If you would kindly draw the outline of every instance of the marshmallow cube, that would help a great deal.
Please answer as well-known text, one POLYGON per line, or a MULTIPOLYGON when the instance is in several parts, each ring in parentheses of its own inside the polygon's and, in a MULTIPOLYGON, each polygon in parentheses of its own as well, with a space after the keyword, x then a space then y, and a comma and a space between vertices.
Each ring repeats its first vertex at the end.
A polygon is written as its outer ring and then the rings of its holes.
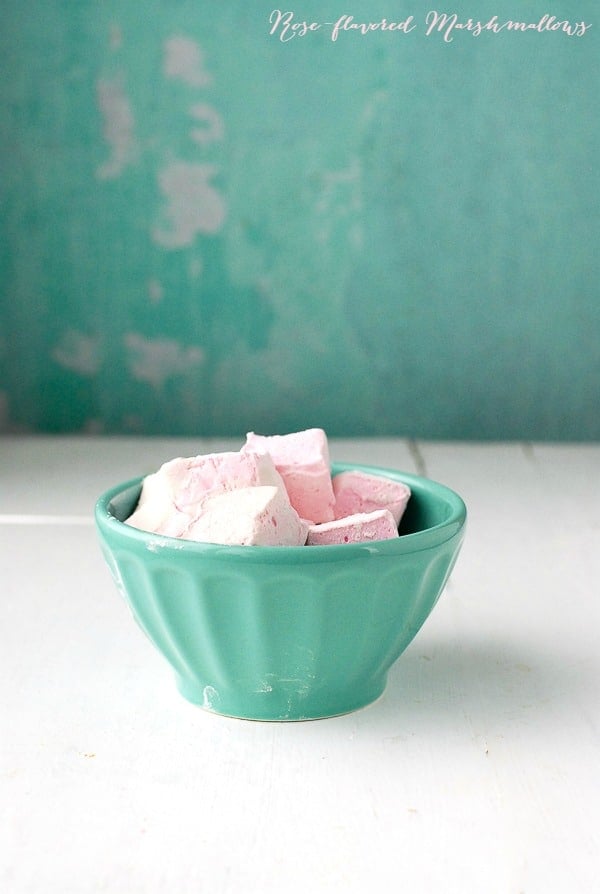
POLYGON ((334 512, 335 498, 332 486, 328 445, 325 432, 321 429, 315 428, 284 435, 261 436, 251 432, 247 434, 243 452, 250 451, 269 453, 272 458, 276 469, 283 479, 291 504, 301 517, 315 523, 320 523, 335 520, 334 512))
POLYGON ((200 513, 183 535, 183 539, 230 545, 297 546, 305 545, 309 525, 301 519, 292 507, 284 489, 271 486, 254 486, 215 494, 204 501, 200 513))
POLYGON ((173 493, 175 506, 182 511, 187 511, 205 499, 207 495, 246 487, 267 485, 284 487, 281 477, 277 472, 270 455, 248 451, 244 453, 238 452, 226 452, 207 454, 189 458, 178 458, 165 463, 159 471, 169 482, 173 493))
POLYGON ((144 479, 138 504, 132 515, 127 519, 126 523, 141 530, 176 537, 181 536, 191 521, 188 515, 176 509, 174 502, 174 495, 171 483, 167 477, 159 471, 148 475, 144 479))
POLYGON ((307 542, 308 546, 366 542, 377 540, 391 539, 399 536, 397 527, 392 513, 386 509, 365 513, 358 513, 326 523, 309 526, 307 542))
POLYGON ((391 512, 397 527, 403 514, 411 494, 410 488, 403 483, 379 476, 353 470, 340 473, 333 478, 333 489, 335 496, 335 518, 338 519, 358 513, 366 513, 385 508, 391 512))
POLYGON ((126 522, 135 527, 165 536, 180 537, 194 520, 202 503, 208 496, 223 492, 251 486, 274 486, 286 490, 269 454, 259 454, 249 451, 243 454, 236 452, 215 453, 186 458, 177 458, 164 463, 157 472, 144 479, 138 507, 126 522))

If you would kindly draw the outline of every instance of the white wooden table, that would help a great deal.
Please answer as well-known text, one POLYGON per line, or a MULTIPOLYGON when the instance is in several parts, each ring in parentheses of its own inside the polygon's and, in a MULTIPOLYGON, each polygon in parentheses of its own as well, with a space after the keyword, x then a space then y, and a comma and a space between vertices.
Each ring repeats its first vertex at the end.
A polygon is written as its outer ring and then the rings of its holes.
POLYGON ((91 519, 95 498, 110 485, 151 470, 170 457, 240 446, 238 441, 32 438, 6 437, 0 440, 0 892, 23 894, 255 892, 439 892, 450 894, 596 894, 600 889, 600 446, 408 443, 403 441, 331 441, 332 458, 420 471, 458 490, 469 507, 467 539, 449 585, 429 620, 393 669, 384 698, 364 710, 334 719, 300 723, 261 723, 222 718, 190 705, 177 693, 170 670, 133 623, 101 557, 91 519))

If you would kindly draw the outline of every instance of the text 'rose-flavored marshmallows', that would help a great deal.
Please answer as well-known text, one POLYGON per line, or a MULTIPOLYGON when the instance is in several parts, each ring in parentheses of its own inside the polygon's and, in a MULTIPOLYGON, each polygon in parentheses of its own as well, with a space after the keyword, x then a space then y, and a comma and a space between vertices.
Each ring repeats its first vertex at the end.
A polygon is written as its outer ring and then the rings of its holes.
POLYGON ((311 546, 363 542, 398 537, 398 524, 410 497, 410 489, 403 483, 357 471, 342 472, 332 479, 327 439, 323 429, 314 428, 289 434, 265 436, 250 432, 239 452, 215 453, 171 460, 144 479, 138 505, 126 524, 158 534, 203 542, 230 545, 290 546, 311 546))

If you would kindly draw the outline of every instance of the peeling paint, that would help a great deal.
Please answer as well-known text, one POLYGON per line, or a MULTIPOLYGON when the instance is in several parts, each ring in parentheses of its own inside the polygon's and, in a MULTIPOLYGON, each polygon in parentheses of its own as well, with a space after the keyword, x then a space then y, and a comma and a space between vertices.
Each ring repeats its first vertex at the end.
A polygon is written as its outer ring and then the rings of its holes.
POLYGON ((362 173, 359 158, 353 158, 345 168, 323 172, 321 187, 315 210, 321 221, 316 230, 316 237, 319 242, 324 243, 328 242, 332 234, 332 229, 339 221, 354 217, 356 218, 347 230, 349 240, 357 249, 362 243, 362 231, 358 220, 358 216, 362 206, 362 173))
POLYGON ((358 158, 354 158, 349 163, 347 167, 342 169, 323 172, 323 183, 317 206, 318 211, 327 211, 341 187, 342 191, 346 185, 349 185, 350 197, 350 201, 348 207, 356 211, 360 204, 359 195, 355 185, 360 183, 361 169, 360 163, 358 158))
POLYGON ((203 270, 203 266, 202 259, 198 257, 190 259, 188 271, 190 279, 195 280, 199 278, 203 270))
POLYGON ((204 362, 204 354, 201 348, 194 346, 186 348, 175 340, 162 338, 148 339, 137 333, 129 333, 124 338, 124 344, 129 353, 128 362, 132 375, 136 380, 146 382, 154 387, 159 388, 163 386, 166 380, 174 376, 183 374, 192 370, 204 362))
POLYGON ((213 234, 220 230, 225 220, 226 210, 224 199, 214 186, 208 181, 216 175, 218 169, 212 164, 177 161, 167 165, 158 175, 160 188, 168 203, 165 213, 171 224, 170 228, 156 227, 153 232, 154 242, 168 249, 177 249, 192 245, 198 233, 213 234))
POLYGON ((115 51, 119 50, 122 46, 123 40, 123 36, 121 27, 115 23, 111 23, 109 31, 109 45, 111 50, 115 51))
POLYGON ((101 180, 113 179, 119 176, 123 171, 135 158, 137 153, 134 132, 134 118, 128 98, 125 93, 121 75, 110 80, 99 79, 97 83, 97 99, 99 108, 104 120, 103 135, 111 151, 109 159, 97 169, 96 176, 101 180))
POLYGON ((148 293, 149 299, 152 304, 157 304, 161 302, 164 296, 164 288, 158 279, 150 279, 147 284, 148 293))
POLYGON ((224 138, 224 125, 223 120, 219 113, 211 105, 204 103, 197 103, 190 108, 190 116, 205 125, 201 128, 193 128, 191 132, 191 137, 193 141, 202 146, 208 145, 213 142, 219 141, 224 138))
POLYGON ((179 34, 166 40, 164 46, 164 73, 166 77, 179 79, 190 86, 197 87, 204 87, 212 83, 212 77, 204 70, 204 55, 200 46, 191 38, 179 34))
POLYGON ((101 366, 100 345, 100 338, 88 336, 75 330, 67 330, 58 345, 51 353, 52 359, 64 368, 86 376, 92 376, 96 374, 101 366))

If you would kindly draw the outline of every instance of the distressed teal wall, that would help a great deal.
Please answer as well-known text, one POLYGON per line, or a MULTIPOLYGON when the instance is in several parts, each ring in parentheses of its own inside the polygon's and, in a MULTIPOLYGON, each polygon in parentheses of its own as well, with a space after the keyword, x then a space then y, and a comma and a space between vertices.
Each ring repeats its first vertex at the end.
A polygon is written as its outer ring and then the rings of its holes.
POLYGON ((600 14, 593 0, 555 3, 476 2, 457 8, 460 18, 538 21, 546 13, 593 25, 581 38, 556 32, 455 33, 451 43, 424 28, 431 2, 299 3, 285 9, 324 24, 350 12, 358 23, 415 16, 411 34, 345 32, 332 42, 330 25, 285 42, 268 32, 272 3, 135 0, 3 0, 0 36, 0 281, 2 289, 0 349, 0 429, 8 430, 239 435, 249 429, 271 432, 322 424, 332 435, 370 434, 452 438, 592 439, 600 437, 599 112, 600 14))

